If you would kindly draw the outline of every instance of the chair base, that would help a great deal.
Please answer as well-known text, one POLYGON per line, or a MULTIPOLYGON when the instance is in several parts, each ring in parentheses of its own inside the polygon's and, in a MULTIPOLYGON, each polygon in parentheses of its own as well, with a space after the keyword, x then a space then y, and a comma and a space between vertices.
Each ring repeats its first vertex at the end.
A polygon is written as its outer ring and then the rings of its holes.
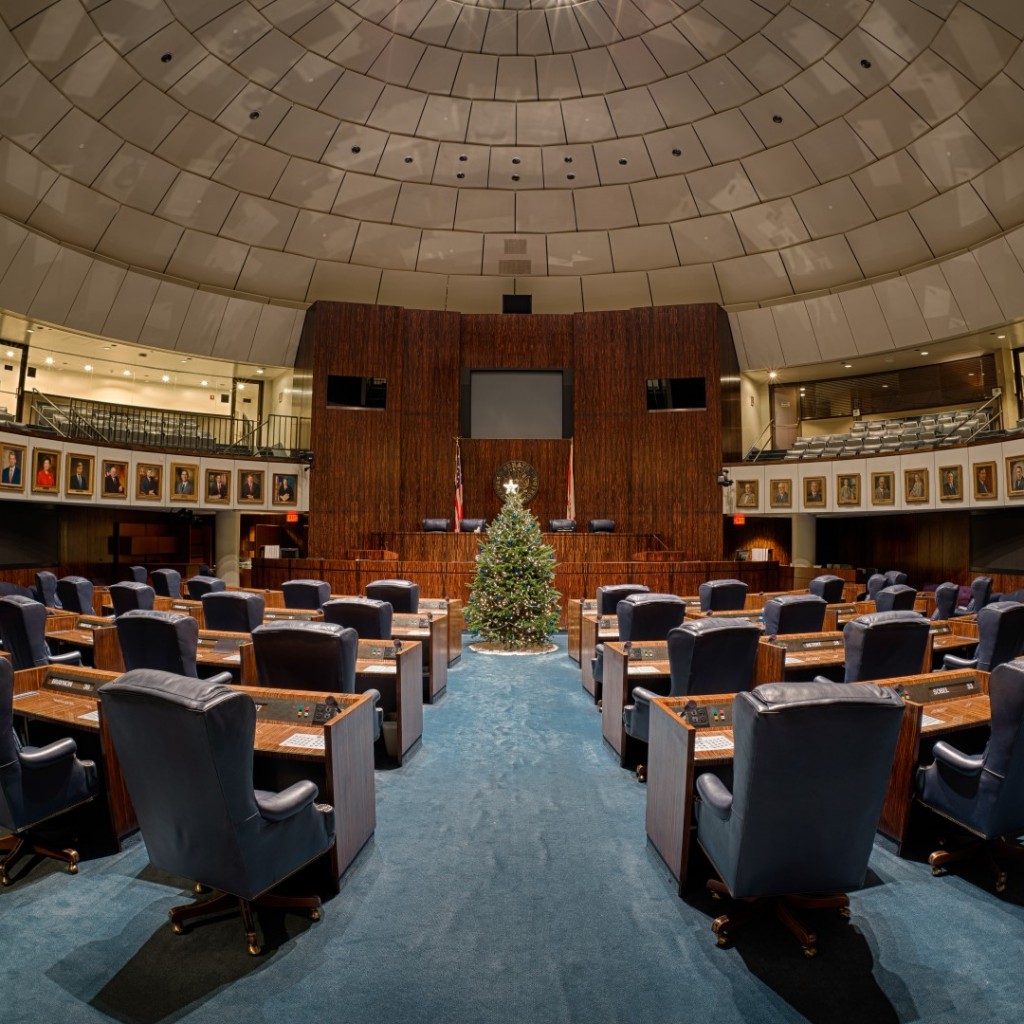
MULTIPOLYGON (((191 919, 222 913, 237 906, 240 911, 246 937, 248 951, 252 956, 260 955, 262 947, 259 943, 253 911, 253 907, 263 907, 308 910, 310 918, 315 922, 321 919, 321 901, 319 897, 284 896, 271 893, 265 894, 252 901, 242 899, 233 895, 214 890, 209 898, 193 903, 175 907, 168 912, 174 934, 184 934, 191 919)), ((206 891, 204 886, 196 884, 194 892, 206 891)))
POLYGON ((995 892, 1000 893, 1004 892, 1007 886, 1008 876, 1006 869, 997 861, 997 856, 1010 860, 1024 860, 1024 846, 1002 836, 989 840, 975 839, 954 848, 931 852, 929 858, 932 874, 937 877, 946 874, 949 866, 956 863, 979 858, 984 859, 995 879, 995 892))
MULTIPOLYGON (((712 923, 712 931, 716 935, 718 947, 728 946, 736 929, 740 928, 762 912, 773 910, 777 919, 800 941, 805 957, 811 958, 817 954, 817 935, 802 924, 794 913, 794 909, 839 909, 842 916, 849 918, 849 897, 844 894, 817 896, 790 895, 737 901, 737 906, 730 914, 718 916, 712 923)), ((717 879, 709 879, 706 886, 714 898, 731 895, 725 883, 717 879)))
POLYGON ((29 853, 49 858, 66 864, 69 875, 78 873, 79 853, 71 848, 56 850, 32 839, 29 835, 11 835, 0 839, 0 853, 6 852, 6 856, 0 861, 0 885, 7 887, 12 884, 10 872, 16 862, 29 853))

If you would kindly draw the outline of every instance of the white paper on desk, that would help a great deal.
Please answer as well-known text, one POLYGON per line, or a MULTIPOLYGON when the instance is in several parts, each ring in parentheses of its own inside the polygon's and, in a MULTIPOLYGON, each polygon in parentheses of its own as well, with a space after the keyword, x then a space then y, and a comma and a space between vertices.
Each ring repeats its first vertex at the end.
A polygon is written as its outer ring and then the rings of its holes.
POLYGON ((695 751, 724 751, 733 749, 733 742, 728 737, 721 734, 706 734, 699 732, 695 738, 695 751))
POLYGON ((371 664, 359 670, 359 674, 395 674, 396 670, 395 665, 381 664, 371 664))
POLYGON ((324 750, 324 738, 323 734, 315 734, 295 733, 288 737, 279 744, 279 747, 308 750, 324 750))
POLYGON ((663 674, 661 669, 654 665, 645 665, 641 664, 636 666, 630 665, 629 670, 629 675, 659 675, 663 674))
POLYGON ((13 700, 17 700, 23 698, 38 695, 40 691, 36 690, 31 691, 27 691, 16 694, 13 696, 13 700))
POLYGON ((240 664, 241 658, 240 654, 237 653, 225 656, 220 660, 226 663, 240 664))
POLYGON ((431 632, 427 629, 411 629, 405 631, 404 635, 407 636, 428 637, 431 632))
POLYGON ((78 716, 79 719, 84 721, 95 722, 99 722, 99 714, 98 710, 93 710, 89 712, 78 716))
POLYGON ((921 723, 921 727, 926 727, 945 724, 943 720, 927 714, 922 714, 921 723))

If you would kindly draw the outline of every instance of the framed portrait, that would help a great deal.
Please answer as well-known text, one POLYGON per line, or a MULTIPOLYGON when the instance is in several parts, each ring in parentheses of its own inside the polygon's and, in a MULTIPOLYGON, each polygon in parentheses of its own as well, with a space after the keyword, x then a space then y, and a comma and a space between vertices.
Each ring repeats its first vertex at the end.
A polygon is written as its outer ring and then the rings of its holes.
POLYGON ((871 476, 871 505, 893 505, 895 501, 895 484, 893 471, 873 472, 871 476))
POLYGON ((95 456, 78 453, 68 453, 66 463, 67 474, 66 472, 65 490, 68 495, 88 496, 94 494, 94 478, 95 456))
POLYGON ((0 462, 3 466, 0 470, 0 488, 7 490, 24 491, 26 450, 25 446, 10 444, 4 444, 0 456, 0 462))
POLYGON ((1012 498, 1024 498, 1024 456, 1014 456, 1006 459, 1006 468, 1007 490, 1008 496, 1012 498))
POLYGON ((824 507, 826 502, 826 481, 824 476, 804 477, 803 486, 803 507, 816 508, 824 507))
POLYGON ((963 500, 963 467, 959 465, 939 467, 940 481, 940 500, 944 501, 963 500))
POLYGON ((172 463, 170 469, 170 501, 175 502, 198 502, 198 493, 199 468, 196 464, 186 463, 172 463))
POLYGON ((58 493, 60 488, 60 453, 56 450, 40 448, 34 448, 32 459, 32 483, 31 490, 35 493, 58 493))
POLYGON ((206 470, 205 493, 207 502, 219 502, 226 503, 230 501, 231 470, 224 468, 215 468, 206 470))
POLYGON ((102 497, 113 499, 126 499, 127 493, 128 463, 121 461, 113 461, 103 460, 102 465, 103 478, 101 492, 102 497))
POLYGON ((838 492, 837 499, 837 505, 859 505, 861 501, 861 474, 845 474, 838 476, 837 481, 838 492))
POLYGON ((161 496, 162 475, 163 467, 152 464, 139 462, 137 468, 135 495, 136 499, 159 500, 161 496))
POLYGON ((994 500, 998 498, 998 485, 996 465, 993 461, 975 463, 972 468, 973 496, 975 500, 994 500))
POLYGON ((278 474, 274 473, 272 479, 272 505, 293 506, 297 504, 297 475, 293 473, 278 474))
POLYGON ((788 478, 784 479, 771 479, 769 485, 769 504, 771 508, 792 508, 792 497, 793 481, 788 478))
POLYGON ((906 503, 923 503, 928 501, 930 496, 928 475, 928 469, 923 467, 912 469, 904 470, 904 499, 906 503))
POLYGON ((736 479, 736 506, 738 509, 749 508, 756 508, 759 504, 759 485, 760 481, 751 479, 743 480, 736 479))
POLYGON ((264 499, 264 471, 251 469, 238 470, 238 501, 242 503, 262 503, 264 499))

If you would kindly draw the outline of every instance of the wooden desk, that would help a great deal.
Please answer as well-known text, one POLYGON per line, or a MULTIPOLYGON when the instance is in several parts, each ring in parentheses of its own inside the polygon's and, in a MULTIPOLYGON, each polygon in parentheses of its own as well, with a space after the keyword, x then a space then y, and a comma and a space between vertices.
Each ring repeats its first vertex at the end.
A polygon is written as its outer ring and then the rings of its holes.
POLYGON ((763 612, 759 609, 725 610, 704 612, 700 611, 694 611, 687 608, 687 619, 711 618, 734 619, 749 622, 763 629, 763 612))
POLYGON ((154 610, 176 612, 190 615, 198 620, 201 628, 205 626, 202 603, 201 601, 184 598, 171 598, 156 596, 154 600, 154 610))
POLYGON ((595 703, 602 698, 601 685, 593 678, 592 661, 598 643, 606 643, 618 640, 618 626, 617 617, 613 615, 598 616, 595 612, 582 615, 581 626, 580 661, 583 689, 593 697, 595 703))
POLYGON ((448 634, 447 640, 448 654, 448 664, 453 665, 461 659, 462 639, 464 624, 463 604, 460 599, 446 598, 421 598, 419 602, 419 612, 443 613, 447 616, 448 634))
POLYGON ((423 719, 422 654, 418 642, 403 642, 398 653, 391 641, 360 640, 356 669, 357 676, 356 686, 361 692, 373 687, 381 693, 381 706, 384 711, 385 723, 395 722, 397 759, 399 766, 414 745, 422 739, 423 719))
POLYGON ((754 685, 786 680, 787 674, 802 670, 822 670, 840 667, 845 664, 845 650, 842 632, 823 632, 784 635, 771 639, 767 637, 760 638, 755 659, 754 685))
POLYGON ((873 601, 861 601, 827 605, 823 625, 823 631, 830 632, 841 630, 845 623, 865 614, 873 613, 876 609, 873 601))
POLYGON ((429 611, 416 613, 394 613, 392 620, 392 637, 419 642, 422 649, 423 697, 425 703, 432 703, 445 693, 447 684, 448 652, 448 615, 429 611))
POLYGON ((634 687, 643 686, 664 694, 668 692, 670 677, 667 642, 636 642, 629 645, 629 651, 623 643, 611 642, 605 644, 603 667, 604 680, 602 702, 602 736, 616 754, 622 767, 633 767, 637 762, 636 756, 629 750, 631 744, 623 723, 623 708, 629 702, 634 687))
POLYGON ((962 623, 956 619, 951 620, 936 620, 930 623, 933 651, 943 653, 955 650, 961 650, 975 646, 978 641, 976 623, 962 623))
MULTIPOLYGON (((597 607, 596 599, 589 598, 569 600, 566 604, 566 625, 568 641, 568 653, 570 658, 582 665, 581 642, 582 619, 585 614, 596 615, 597 607)), ((700 607, 700 599, 696 596, 683 597, 687 616, 692 617, 699 613, 700 607)), ((617 619, 613 613, 609 618, 617 619)))
POLYGON ((303 609, 288 609, 281 607, 266 607, 262 621, 266 623, 276 621, 323 621, 323 614, 321 610, 303 609))
POLYGON ((69 622, 57 622, 58 616, 47 620, 46 640, 56 645, 58 654, 61 650, 73 649, 82 653, 84 661, 103 671, 118 673, 125 671, 115 622, 113 618, 89 615, 71 615, 69 622))

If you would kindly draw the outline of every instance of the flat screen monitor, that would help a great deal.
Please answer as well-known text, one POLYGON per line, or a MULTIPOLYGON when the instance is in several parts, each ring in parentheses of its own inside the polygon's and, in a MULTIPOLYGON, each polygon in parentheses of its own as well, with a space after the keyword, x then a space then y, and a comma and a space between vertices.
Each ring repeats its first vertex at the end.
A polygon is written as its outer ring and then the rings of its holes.
POLYGON ((386 379, 343 375, 329 375, 327 379, 327 407, 381 409, 386 408, 387 388, 386 379))
POLYGON ((706 408, 706 381, 704 377, 647 379, 647 407, 649 411, 694 410, 706 408))
POLYGON ((1024 533, 1021 529, 1021 515, 1017 509, 1004 509, 997 511, 974 514, 970 515, 970 567, 972 571, 1011 574, 1024 573, 1024 533))
POLYGON ((461 433, 463 437, 502 439, 537 438, 564 438, 572 436, 572 371, 564 369, 542 370, 471 370, 462 371, 461 433))

